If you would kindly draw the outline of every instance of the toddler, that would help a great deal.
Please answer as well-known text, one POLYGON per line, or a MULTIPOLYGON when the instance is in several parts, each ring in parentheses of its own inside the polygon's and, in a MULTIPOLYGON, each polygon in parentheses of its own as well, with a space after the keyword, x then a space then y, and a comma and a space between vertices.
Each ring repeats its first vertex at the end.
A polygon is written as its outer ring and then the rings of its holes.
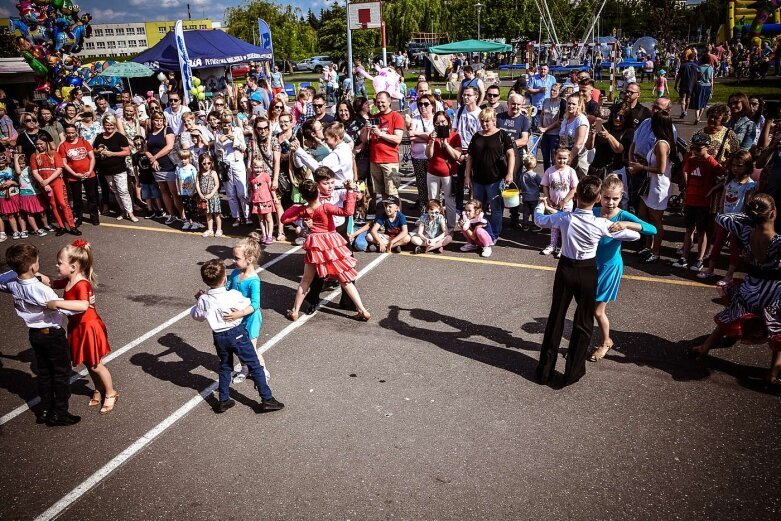
POLYGON ((524 171, 520 180, 520 185, 522 205, 522 212, 521 229, 526 230, 540 231, 540 228, 535 225, 533 221, 533 213, 538 203, 541 189, 541 176, 534 171, 537 165, 537 161, 535 157, 529 154, 525 154, 523 161, 524 171))
POLYGON ((657 98, 664 97, 667 90, 667 83, 666 72, 664 69, 660 69, 657 76, 655 86, 655 93, 657 98))
POLYGON ((415 246, 414 254, 418 254, 426 252, 435 251, 442 253, 444 247, 452 241, 452 237, 448 233, 448 228, 441 203, 435 199, 431 199, 426 206, 426 211, 422 214, 418 220, 418 226, 417 233, 412 236, 410 240, 415 246))
POLYGON ((482 205, 480 201, 472 199, 464 203, 464 209, 460 219, 456 224, 456 228, 462 231, 467 243, 460 247, 460 251, 467 252, 476 250, 482 248, 480 256, 486 258, 491 256, 493 240, 490 231, 490 223, 486 220, 482 211, 482 205))
POLYGON ((230 398, 230 386, 234 354, 243 363, 247 365, 261 397, 260 407, 255 411, 260 413, 280 410, 285 406, 274 398, 246 329, 239 318, 252 314, 254 310, 250 300, 237 291, 226 289, 227 280, 224 263, 218 259, 212 259, 203 264, 200 270, 203 282, 209 287, 209 291, 197 293, 197 304, 191 309, 190 316, 197 321, 207 321, 213 333, 214 344, 219 360, 219 402, 215 408, 215 413, 223 413, 235 405, 235 401, 230 398))
POLYGON ((46 230, 50 228, 39 190, 32 180, 29 166, 27 166, 27 157, 23 154, 16 154, 14 157, 14 167, 20 194, 19 196, 21 217, 25 218, 30 227, 31 232, 38 236, 47 236, 46 230), (38 227, 36 216, 40 217, 43 226, 38 227))
POLYGON ((273 200, 271 190, 271 178, 267 169, 264 164, 263 160, 259 158, 255 158, 252 162, 249 178, 250 198, 250 213, 257 215, 259 227, 262 233, 261 243, 266 244, 270 244, 274 242, 274 227, 273 214, 275 206, 273 200))
POLYGON ((197 173, 195 168, 191 163, 191 151, 182 148, 178 153, 181 163, 176 168, 176 184, 178 193, 182 201, 183 210, 182 219, 184 223, 181 230, 196 230, 204 226, 193 220, 193 217, 197 215, 197 195, 195 186, 196 184, 197 173))
POLYGON ((218 192, 220 184, 219 176, 213 168, 214 160, 210 153, 206 152, 198 157, 199 169, 196 190, 200 200, 199 204, 206 215, 207 225, 207 230, 203 233, 203 237, 209 237, 213 236, 220 237, 223 235, 221 213, 221 204, 218 192))
MULTIPOLYGON (((555 154, 555 163, 544 174, 540 183, 549 206, 560 211, 572 211, 573 201, 578 183, 577 173, 569 164, 570 150, 563 148, 558 148, 555 154)), ((561 255, 558 246, 560 231, 559 227, 555 225, 551 227, 551 243, 540 252, 544 256, 555 252, 557 258, 561 255)))
POLYGON ((24 220, 19 218, 20 206, 20 201, 18 183, 12 170, 9 166, 7 157, 5 151, 0 152, 0 243, 8 239, 7 235, 4 228, 4 220, 7 219, 10 225, 12 233, 12 238, 16 240, 29 237, 28 236, 24 220))

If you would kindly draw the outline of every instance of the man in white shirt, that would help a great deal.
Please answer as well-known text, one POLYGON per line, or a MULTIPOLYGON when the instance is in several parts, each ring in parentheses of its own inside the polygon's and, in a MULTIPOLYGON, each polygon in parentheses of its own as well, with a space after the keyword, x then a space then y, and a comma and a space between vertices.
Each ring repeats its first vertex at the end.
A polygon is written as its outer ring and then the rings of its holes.
POLYGON ((349 144, 344 142, 344 126, 339 122, 335 122, 330 124, 325 128, 324 133, 325 142, 331 151, 322 161, 318 162, 302 148, 295 145, 295 157, 297 166, 305 166, 313 172, 319 167, 327 167, 334 171, 336 183, 335 188, 342 188, 344 181, 351 181, 356 179, 353 166, 353 158, 352 149, 349 144))
POLYGON ((464 159, 474 134, 480 131, 482 127, 479 120, 479 115, 481 110, 478 105, 479 90, 474 87, 466 87, 463 91, 463 100, 464 104, 457 110, 453 125, 453 130, 460 136, 462 147, 462 157, 459 161, 458 173, 452 181, 456 202, 456 208, 459 213, 463 210, 463 195, 465 168, 465 163, 464 159))
POLYGON ((564 376, 564 385, 574 384, 584 375, 587 352, 592 337, 596 299, 597 275, 595 255, 601 237, 611 237, 616 240, 627 241, 640 239, 640 233, 626 227, 627 223, 619 222, 613 223, 606 219, 594 216, 593 207, 600 195, 601 181, 593 176, 586 176, 579 183, 576 190, 577 208, 572 212, 561 212, 545 215, 546 211, 557 212, 547 205, 547 200, 542 196, 535 212, 535 224, 547 228, 557 227, 561 229, 562 243, 562 254, 555 275, 552 294, 552 302, 542 343, 539 363, 536 372, 539 384, 547 385, 554 371, 559 347, 561 341, 566 314, 573 296, 577 303, 569 345, 564 376))
POLYGON ((181 98, 179 94, 174 92, 169 94, 169 106, 164 111, 167 124, 177 136, 179 134, 182 126, 182 118, 183 114, 191 111, 188 107, 182 104, 181 98))
POLYGON ((242 318, 254 312, 251 301, 236 290, 227 290, 225 286, 227 281, 225 267, 221 259, 213 259, 203 264, 201 271, 202 280, 211 289, 199 293, 197 303, 190 311, 191 318, 197 321, 207 321, 212 330, 215 348, 220 360, 219 367, 219 403, 215 409, 216 413, 222 413, 234 406, 235 402, 230 397, 230 386, 233 367, 233 356, 236 355, 243 364, 247 365, 261 397, 261 407, 255 412, 267 412, 281 409, 285 406, 274 398, 266 380, 264 369, 261 365, 246 328, 242 324, 242 318))
POLYGON ((38 417, 37 422, 53 426, 68 426, 79 422, 81 418, 69 413, 71 358, 63 322, 63 314, 71 316, 72 312, 47 309, 47 302, 54 300, 61 300, 53 290, 43 282, 46 278, 38 273, 40 265, 38 249, 30 243, 13 244, 6 252, 6 262, 12 270, 0 275, 0 291, 11 294, 13 298, 16 312, 29 329, 29 340, 36 358, 38 390, 41 402, 42 413, 38 417))

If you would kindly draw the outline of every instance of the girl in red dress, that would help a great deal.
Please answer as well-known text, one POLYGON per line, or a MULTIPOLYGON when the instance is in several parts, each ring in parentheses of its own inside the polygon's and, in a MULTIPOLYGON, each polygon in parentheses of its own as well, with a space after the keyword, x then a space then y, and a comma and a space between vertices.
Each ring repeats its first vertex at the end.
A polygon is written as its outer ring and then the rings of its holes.
POLYGON ((90 407, 101 405, 100 414, 107 414, 113 410, 119 395, 113 386, 112 376, 101 360, 110 350, 106 326, 91 303, 93 295, 93 285, 96 279, 93 269, 93 259, 90 245, 87 241, 79 239, 59 251, 57 258, 58 274, 64 278, 51 282, 54 289, 65 289, 64 300, 49 301, 46 305, 51 309, 59 309, 72 312, 69 316, 68 327, 68 343, 71 350, 73 367, 83 363, 87 368, 95 386, 95 390, 89 403, 90 407))
POLYGON ((299 311, 315 274, 321 278, 337 278, 342 288, 354 303, 358 312, 354 317, 359 320, 368 321, 371 316, 364 306, 353 282, 357 277, 355 267, 357 263, 345 241, 336 231, 332 215, 351 217, 355 208, 355 185, 351 180, 344 183, 349 192, 343 209, 331 204, 321 204, 318 187, 311 179, 302 183, 299 188, 302 197, 307 201, 307 205, 297 205, 290 208, 282 215, 281 220, 285 225, 302 218, 311 230, 303 246, 306 252, 304 273, 297 290, 293 309, 288 311, 286 315, 290 320, 295 321, 299 318, 299 311))

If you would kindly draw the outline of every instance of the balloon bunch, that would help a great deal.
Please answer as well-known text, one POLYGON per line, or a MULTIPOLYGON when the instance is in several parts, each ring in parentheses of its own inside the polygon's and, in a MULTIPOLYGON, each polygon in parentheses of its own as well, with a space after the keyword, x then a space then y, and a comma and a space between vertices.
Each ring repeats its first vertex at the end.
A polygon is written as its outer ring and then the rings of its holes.
POLYGON ((90 23, 92 19, 90 13, 80 14, 78 6, 73 4, 71 0, 20 0, 16 5, 20 16, 10 18, 15 44, 18 51, 39 78, 36 91, 50 95, 61 95, 61 87, 80 87, 85 79, 77 73, 82 62, 75 54, 81 51, 85 38, 90 38, 92 29, 90 23))
POLYGON ((197 99, 197 100, 201 101, 205 100, 205 87, 201 81, 199 77, 193 77, 192 80, 193 87, 191 88, 189 92, 193 99, 197 99))

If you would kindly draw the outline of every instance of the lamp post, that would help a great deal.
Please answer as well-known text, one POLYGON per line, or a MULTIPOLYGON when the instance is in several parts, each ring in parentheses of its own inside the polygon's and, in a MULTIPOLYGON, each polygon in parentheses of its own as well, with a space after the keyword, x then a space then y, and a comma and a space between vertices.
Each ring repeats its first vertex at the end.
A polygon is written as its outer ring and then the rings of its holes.
POLYGON ((483 8, 485 4, 479 2, 475 4, 475 7, 477 11, 477 39, 480 40, 481 38, 481 12, 482 6, 483 8))

